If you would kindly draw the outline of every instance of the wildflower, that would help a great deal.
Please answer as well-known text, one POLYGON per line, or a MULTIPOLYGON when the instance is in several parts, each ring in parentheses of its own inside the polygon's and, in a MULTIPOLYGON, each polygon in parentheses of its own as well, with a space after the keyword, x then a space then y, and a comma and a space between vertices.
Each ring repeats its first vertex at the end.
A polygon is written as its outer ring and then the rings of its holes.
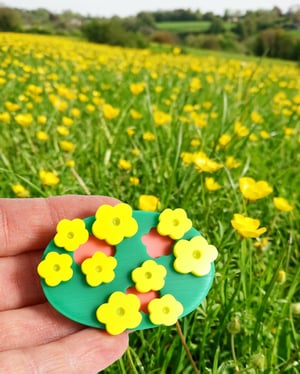
POLYGON ((89 233, 86 228, 83 220, 77 218, 72 220, 64 219, 59 222, 56 228, 57 233, 54 238, 54 243, 59 247, 63 248, 68 251, 74 251, 81 245, 87 242, 89 237, 89 233))
POLYGON ((7 112, 2 112, 4 113, 0 113, 0 122, 10 123, 11 119, 11 117, 9 113, 7 112))
POLYGON ((156 325, 163 325, 170 326, 176 323, 178 319, 183 312, 183 307, 181 303, 175 299, 175 297, 170 294, 166 294, 161 298, 157 298, 150 301, 148 305, 149 314, 149 318, 152 323, 156 325))
POLYGON ((39 263, 37 270, 40 277, 44 278, 46 285, 53 287, 59 285, 63 281, 67 281, 71 279, 73 275, 73 271, 71 267, 73 261, 71 256, 67 254, 59 254, 56 252, 49 252, 46 256, 44 260, 39 263))
POLYGON ((19 110, 20 110, 20 106, 18 104, 10 102, 11 101, 8 101, 4 103, 5 108, 10 112, 15 112, 19 110))
POLYGON ((106 240, 107 244, 115 245, 119 244, 125 237, 131 237, 136 234, 138 229, 138 225, 136 221, 132 216, 132 209, 129 205, 124 203, 121 203, 113 207, 109 205, 103 205, 99 207, 97 211, 95 216, 96 220, 93 224, 92 229, 93 234, 99 239, 106 240))
POLYGON ((130 92, 134 95, 138 95, 144 91, 145 87, 146 86, 144 82, 140 82, 138 83, 134 83, 130 84, 130 92))
POLYGON ((68 128, 64 126, 57 126, 56 129, 59 134, 59 135, 64 136, 70 135, 69 134, 70 132, 68 128))
POLYGON ((86 280, 89 285, 93 287, 98 286, 103 283, 109 283, 115 278, 115 274, 114 269, 117 265, 117 261, 113 256, 108 256, 102 252, 95 252, 93 256, 90 258, 85 259, 81 265, 81 270, 86 276, 86 280))
POLYGON ((75 161, 71 159, 69 161, 68 159, 65 163, 66 166, 70 168, 73 168, 75 165, 75 161))
POLYGON ((195 167, 201 171, 206 172, 212 173, 222 168, 222 165, 209 158, 208 157, 204 152, 199 152, 194 155, 193 160, 195 167))
POLYGON ((263 119, 261 115, 258 112, 254 111, 252 113, 251 111, 250 117, 252 122, 256 124, 260 124, 263 123, 263 119))
POLYGON ((118 108, 116 108, 109 104, 104 104, 102 108, 103 110, 103 115, 106 119, 110 120, 115 118, 119 115, 120 111, 118 108))
POLYGON ((64 140, 59 143, 62 150, 66 152, 72 152, 75 148, 76 147, 75 144, 69 141, 64 140))
POLYGON ((167 124, 171 122, 171 115, 167 113, 160 111, 154 111, 153 116, 155 125, 158 126, 167 124))
POLYGON ((43 125, 46 124, 47 120, 47 117, 43 115, 39 115, 37 118, 38 125, 39 124, 43 125))
POLYGON ((287 138, 288 137, 294 134, 295 132, 295 128, 288 127, 284 127, 284 134, 287 138))
POLYGON ((192 139, 190 143, 192 147, 197 147, 201 145, 201 141, 198 139, 192 139))
POLYGON ((72 126, 74 122, 74 120, 73 119, 69 117, 63 116, 62 119, 62 124, 65 126, 72 126))
POLYGON ((200 79, 196 77, 195 77, 193 78, 192 78, 189 84, 189 88, 191 93, 195 93, 196 92, 202 88, 202 84, 200 79))
POLYGON ((231 135, 225 133, 221 135, 218 141, 218 145, 220 148, 224 148, 230 143, 231 139, 231 135))
POLYGON ((130 170, 132 166, 130 162, 124 159, 120 159, 118 163, 118 168, 122 170, 126 171, 130 170))
POLYGON ((232 156, 227 156, 225 162, 225 166, 229 169, 233 169, 238 167, 242 164, 232 156))
POLYGON ((11 187, 15 195, 19 198, 24 198, 29 197, 30 193, 29 192, 25 187, 20 184, 13 184, 11 187))
POLYGON ((286 281, 286 272, 283 270, 279 270, 277 274, 275 279, 277 283, 282 284, 286 281))
POLYGON ((14 117, 16 122, 20 125, 25 128, 28 128, 31 124, 33 121, 33 119, 32 114, 28 113, 29 114, 19 114, 14 117))
POLYGON ((260 130, 260 135, 262 139, 269 139, 271 135, 270 134, 270 133, 264 130, 262 130, 261 132, 260 130))
POLYGON ((143 132, 143 139, 146 141, 154 141, 156 137, 155 136, 153 133, 149 132, 145 132, 144 134, 143 132))
POLYGON ((260 224, 259 220, 244 216, 240 214, 234 214, 234 218, 230 221, 232 225, 242 237, 247 238, 257 238, 265 232, 268 230, 264 227, 259 228, 260 224))
POLYGON ((192 222, 187 216, 186 211, 180 208, 173 210, 169 209, 165 209, 159 216, 159 222, 157 226, 157 230, 159 234, 165 236, 169 236, 173 239, 178 239, 182 237, 192 226, 192 222))
POLYGON ((49 139, 49 135, 44 131, 38 131, 36 134, 37 139, 41 141, 47 141, 49 139))
POLYGON ((146 293, 152 290, 157 291, 163 288, 165 281, 164 279, 167 273, 166 268, 162 265, 157 264, 154 260, 147 260, 139 267, 134 269, 131 274, 132 279, 135 283, 135 287, 138 291, 142 293, 146 293))
POLYGON ((136 110, 132 108, 131 110, 130 108, 130 114, 132 119, 141 119, 143 116, 141 113, 136 110))
POLYGON ((234 130, 235 134, 239 137, 245 137, 249 135, 249 129, 240 122, 236 122, 234 125, 234 130))
POLYGON ((181 48, 177 47, 174 47, 172 51, 173 54, 175 55, 179 55, 181 52, 181 48))
POLYGON ((174 247, 174 254, 176 258, 174 262, 174 267, 177 272, 185 274, 190 273, 190 272, 196 276, 203 276, 209 273, 211 269, 211 264, 217 257, 218 253, 216 248, 208 243, 202 236, 196 236, 189 240, 181 240, 176 243, 174 247))
POLYGON ((96 109, 94 105, 90 104, 89 103, 86 107, 86 110, 91 113, 95 111, 96 109))
POLYGON ((71 113, 75 118, 79 118, 81 114, 80 110, 77 108, 73 108, 71 109, 71 113))
POLYGON ((139 178, 135 177, 130 177, 129 179, 130 185, 135 186, 137 186, 141 183, 140 182, 139 178))
POLYGON ((251 135, 250 133, 249 140, 254 142, 258 140, 258 138, 256 134, 252 133, 251 135))
POLYGON ((265 251, 269 245, 269 238, 267 237, 263 237, 265 238, 257 238, 256 242, 254 244, 255 248, 257 248, 263 251, 265 251))
POLYGON ((152 211, 152 212, 156 211, 159 207, 160 203, 158 198, 156 196, 152 195, 140 195, 139 199, 139 203, 138 205, 140 210, 148 211, 152 211))
POLYGON ((131 137, 132 136, 135 134, 135 129, 131 127, 129 128, 127 128, 126 131, 127 135, 131 137))
POLYGON ((115 292, 109 297, 108 302, 99 306, 96 312, 96 316, 99 322, 105 324, 107 332, 108 332, 112 335, 117 335, 123 332, 127 329, 131 329, 136 327, 140 324, 142 320, 142 316, 139 311, 140 305, 140 300, 136 295, 132 294, 125 294, 120 291, 115 292))
POLYGON ((42 183, 43 184, 47 186, 54 186, 58 184, 60 180, 59 179, 57 175, 55 173, 46 171, 45 170, 41 170, 39 173, 39 177, 42 183))
POLYGON ((256 182, 253 178, 247 177, 243 177, 239 179, 239 183, 240 189, 244 197, 250 201, 255 201, 259 199, 263 198, 269 195, 269 194, 273 192, 273 188, 265 181, 260 181, 256 182))
POLYGON ((273 202, 275 206, 278 210, 287 212, 293 210, 293 206, 284 198, 280 197, 274 197, 273 200, 273 202))
POLYGON ((215 179, 211 177, 206 177, 205 180, 205 185, 207 190, 210 191, 215 191, 221 188, 221 185, 215 181, 215 179))
POLYGON ((133 148, 131 152, 132 154, 132 155, 137 157, 138 156, 140 155, 141 151, 139 149, 135 148, 134 149, 133 148))

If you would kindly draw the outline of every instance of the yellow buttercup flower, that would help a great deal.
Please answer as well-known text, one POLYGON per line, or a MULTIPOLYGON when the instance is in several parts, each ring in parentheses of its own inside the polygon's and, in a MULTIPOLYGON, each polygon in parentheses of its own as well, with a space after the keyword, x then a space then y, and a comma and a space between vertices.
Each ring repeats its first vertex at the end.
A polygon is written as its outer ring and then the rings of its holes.
POLYGON ((152 290, 157 291, 163 288, 165 281, 164 279, 167 273, 166 268, 162 265, 157 264, 154 260, 145 260, 141 266, 133 270, 131 274, 132 279, 135 283, 135 287, 138 291, 142 293, 146 293, 152 290))
POLYGON ((81 270, 86 276, 86 280, 89 285, 93 287, 98 286, 103 283, 110 283, 115 277, 115 272, 113 271, 117 265, 117 260, 113 257, 105 254, 101 252, 95 252, 93 256, 90 258, 85 259, 81 265, 81 270))
POLYGON ((240 214, 234 214, 234 218, 230 221, 232 225, 242 237, 247 238, 257 238, 268 230, 265 227, 259 228, 260 224, 259 220, 244 216, 240 214))
POLYGON ((202 236, 196 236, 189 240, 181 240, 176 243, 174 247, 174 254, 176 258, 174 262, 174 268, 177 272, 185 274, 190 273, 194 274, 196 276, 203 276, 209 273, 211 269, 211 263, 217 258, 218 252, 216 248, 208 243, 202 236))
POLYGON ((205 185, 207 190, 210 191, 215 191, 220 189, 221 187, 221 185, 215 181, 215 179, 211 177, 206 177, 205 180, 205 185))
POLYGON ((59 254, 56 252, 49 252, 46 256, 44 260, 40 262, 37 268, 38 273, 40 277, 44 279, 46 284, 51 287, 58 286, 61 282, 70 280, 73 275, 73 271, 71 267, 73 261, 71 256, 67 254, 59 254))
POLYGON ((85 224, 83 220, 77 218, 72 220, 66 219, 61 220, 58 224, 56 228, 57 233, 54 238, 54 243, 59 247, 63 248, 68 251, 74 251, 81 245, 87 242, 89 237, 89 233, 85 226, 85 224))
POLYGON ((93 234, 99 239, 105 240, 108 244, 115 245, 119 244, 125 237, 131 237, 135 235, 138 230, 138 225, 136 220, 132 216, 132 209, 129 205, 124 203, 120 203, 115 206, 105 205, 100 206, 97 211, 95 216, 96 220, 93 224, 92 229, 93 234))
POLYGON ((256 182, 253 178, 247 177, 243 177, 239 179, 239 183, 240 189, 244 197, 250 201, 255 201, 259 199, 263 198, 269 195, 269 194, 273 192, 273 188, 265 181, 260 181, 256 182))
POLYGON ((130 114, 133 119, 141 119, 143 116, 141 113, 136 110, 132 108, 131 110, 130 108, 130 114))
POLYGON ((43 125, 46 124, 47 120, 47 117, 43 115, 39 115, 37 118, 38 125, 39 124, 43 125))
POLYGON ((11 186, 12 190, 16 196, 20 198, 24 198, 29 197, 30 193, 25 187, 20 184, 14 184, 11 186))
POLYGON ((176 323, 176 322, 184 310, 182 304, 176 300, 174 296, 170 294, 167 294, 162 297, 158 299, 158 298, 151 300, 148 305, 149 314, 149 318, 152 323, 156 325, 161 325, 170 326, 176 323))
POLYGON ((134 186, 138 186, 140 183, 140 181, 138 177, 130 177, 129 179, 130 185, 134 186))
POLYGON ((242 164, 232 156, 227 156, 225 162, 225 166, 229 169, 233 169, 238 167, 242 164))
POLYGON ((20 125, 25 128, 27 128, 31 125, 33 121, 33 117, 32 114, 28 113, 26 114, 19 114, 14 117, 16 122, 20 125))
POLYGON ((11 119, 11 115, 7 112, 2 112, 4 113, 0 113, 0 122, 10 123, 11 119))
POLYGON ((218 141, 218 146, 221 148, 225 148, 230 142, 232 138, 231 135, 225 133, 221 135, 218 141))
POLYGON ((274 206, 279 210, 283 211, 288 212, 292 210, 293 210, 293 206, 284 198, 280 197, 274 197, 273 200, 274 206))
POLYGON ((64 140, 60 142, 60 145, 61 149, 65 151, 66 152, 72 152, 75 148, 76 147, 75 144, 69 141, 64 140))
POLYGON ((124 159, 120 159, 118 163, 118 168, 122 170, 126 171, 130 170, 132 166, 130 162, 124 159))
POLYGON ((49 135, 44 131, 38 131, 36 134, 37 139, 41 141, 45 141, 49 140, 49 135))
POLYGON ((218 170, 223 167, 222 165, 211 159, 203 152, 198 152, 194 154, 193 159, 193 160, 195 167, 201 171, 206 172, 212 173, 217 171, 218 170))
POLYGON ((166 124, 170 123, 172 118, 171 115, 162 111, 157 111, 159 110, 155 111, 154 110, 153 116, 154 122, 156 126, 166 125, 166 124))
POLYGON ((64 126, 57 126, 56 129, 59 134, 63 136, 65 136, 69 135, 70 132, 68 128, 64 126))
POLYGON ((103 110, 103 115, 105 118, 110 120, 115 118, 119 115, 120 111, 118 108, 116 108, 109 104, 104 104, 102 108, 103 110))
POLYGON ((123 332, 127 329, 132 329, 138 327, 142 320, 142 316, 139 311, 140 305, 140 300, 136 295, 132 294, 125 294, 121 292, 117 291, 112 294, 109 298, 107 303, 103 304, 97 309, 96 314, 98 321, 104 324, 108 333, 112 335, 117 335, 123 332))
POLYGON ((250 117, 252 122, 256 124, 260 124, 263 123, 263 119, 261 115, 256 111, 252 111, 254 112, 251 112, 250 117))
POLYGON ((153 133, 149 132, 145 132, 144 134, 143 132, 143 139, 147 141, 154 141, 156 137, 155 136, 153 133))
POLYGON ((62 124, 65 126, 72 126, 74 122, 75 121, 71 118, 66 116, 63 116, 62 119, 62 124))
POLYGON ((146 84, 143 82, 137 82, 139 83, 134 83, 130 84, 130 92, 134 95, 138 95, 144 91, 146 84))
POLYGON ((152 211, 153 212, 158 210, 160 204, 159 200, 156 196, 152 195, 140 195, 139 199, 139 203, 138 205, 140 210, 148 211, 152 211))
POLYGON ((240 122, 236 122, 234 125, 234 130, 235 134, 239 137, 244 137, 248 136, 250 131, 249 130, 249 129, 240 122))
POLYGON ((60 180, 56 174, 52 172, 44 171, 46 170, 41 170, 39 173, 39 177, 42 183, 43 184, 47 186, 54 186, 58 184, 60 180))
POLYGON ((169 236, 173 239, 179 239, 188 231, 189 231, 192 226, 192 221, 188 218, 186 213, 184 209, 179 208, 172 210, 168 208, 163 211, 159 216, 159 221, 157 226, 157 230, 159 234, 165 236, 169 236))

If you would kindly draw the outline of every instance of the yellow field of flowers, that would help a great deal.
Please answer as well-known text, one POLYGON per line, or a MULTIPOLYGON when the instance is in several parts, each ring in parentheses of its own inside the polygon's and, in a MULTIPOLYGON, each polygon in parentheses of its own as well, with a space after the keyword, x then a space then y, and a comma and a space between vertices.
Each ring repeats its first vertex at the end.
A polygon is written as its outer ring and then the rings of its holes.
MULTIPOLYGON (((24 198, 69 194, 96 194, 113 196, 128 203, 135 209, 158 211, 167 208, 185 208, 198 230, 219 250, 214 284, 205 302, 182 322, 185 338, 196 365, 204 373, 258 372, 277 373, 296 373, 299 369, 300 321, 299 212, 300 172, 300 68, 290 63, 232 59, 207 55, 200 57, 182 53, 179 47, 164 53, 99 45, 55 37, 1 33, 0 38, 0 196, 24 198)), ((191 373, 192 369, 175 328, 163 327, 131 335, 131 352, 105 372, 160 373, 191 373)))

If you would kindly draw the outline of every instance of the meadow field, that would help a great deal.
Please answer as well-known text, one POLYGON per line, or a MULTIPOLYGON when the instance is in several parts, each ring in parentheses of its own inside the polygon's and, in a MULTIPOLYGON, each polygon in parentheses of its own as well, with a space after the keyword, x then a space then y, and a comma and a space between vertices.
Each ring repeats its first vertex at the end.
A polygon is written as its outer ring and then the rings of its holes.
POLYGON ((135 209, 160 211, 166 208, 183 208, 201 233, 219 252, 215 265, 215 278, 207 299, 193 312, 179 321, 186 344, 185 348, 177 326, 163 326, 130 334, 130 347, 122 358, 103 372, 108 373, 182 374, 197 373, 299 373, 300 367, 300 250, 299 189, 300 183, 300 69, 296 64, 261 60, 243 60, 207 54, 200 56, 184 54, 177 48, 163 53, 97 45, 69 39, 41 36, 1 33, 0 41, 0 196, 22 198, 72 194, 96 194, 113 196, 129 204, 135 209), (194 362, 193 366, 186 352, 187 347, 194 362))

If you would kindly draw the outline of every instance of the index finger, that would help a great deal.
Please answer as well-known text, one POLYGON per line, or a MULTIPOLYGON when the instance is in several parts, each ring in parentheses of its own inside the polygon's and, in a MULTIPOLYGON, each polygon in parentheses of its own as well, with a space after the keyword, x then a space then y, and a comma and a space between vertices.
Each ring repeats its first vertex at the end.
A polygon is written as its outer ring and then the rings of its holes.
POLYGON ((93 196, 68 195, 45 198, 19 199, 8 199, 4 198, 0 199, 0 257, 16 255, 28 251, 43 249, 54 236, 57 223, 62 219, 84 218, 95 214, 98 207, 103 204, 116 205, 120 200, 105 196, 93 196))

